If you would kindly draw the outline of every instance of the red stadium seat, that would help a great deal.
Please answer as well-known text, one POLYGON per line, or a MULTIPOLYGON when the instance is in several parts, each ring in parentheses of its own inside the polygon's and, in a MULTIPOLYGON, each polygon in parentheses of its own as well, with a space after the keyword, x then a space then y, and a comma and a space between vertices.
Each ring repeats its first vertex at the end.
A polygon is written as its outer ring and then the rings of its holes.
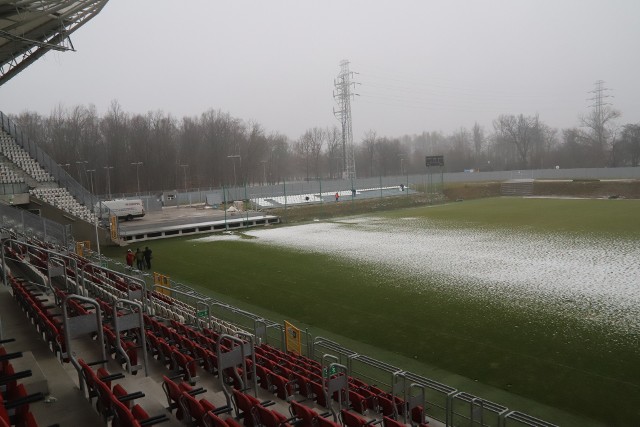
POLYGON ((362 427, 367 424, 367 420, 363 418, 344 409, 340 413, 342 424, 346 427, 362 427))
POLYGON ((406 427, 406 425, 389 417, 385 416, 383 416, 383 427, 406 427))

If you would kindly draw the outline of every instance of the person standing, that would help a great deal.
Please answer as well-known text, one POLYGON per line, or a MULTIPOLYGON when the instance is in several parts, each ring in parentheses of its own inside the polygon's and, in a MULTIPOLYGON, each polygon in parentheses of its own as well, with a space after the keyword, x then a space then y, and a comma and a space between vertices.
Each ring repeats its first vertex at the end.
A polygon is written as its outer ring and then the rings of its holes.
POLYGON ((152 250, 147 246, 144 251, 143 253, 145 262, 146 264, 146 268, 150 270, 151 268, 152 250))
POLYGON ((337 191, 335 194, 335 201, 338 202, 339 200, 339 194, 337 191))
POLYGON ((137 265, 137 269, 140 270, 144 270, 144 253, 139 249, 141 248, 137 248, 137 250, 135 254, 135 257, 137 265))
POLYGON ((133 268, 133 264, 135 257, 135 256, 131 249, 129 249, 127 250, 126 259, 126 263, 127 265, 130 269, 133 268))

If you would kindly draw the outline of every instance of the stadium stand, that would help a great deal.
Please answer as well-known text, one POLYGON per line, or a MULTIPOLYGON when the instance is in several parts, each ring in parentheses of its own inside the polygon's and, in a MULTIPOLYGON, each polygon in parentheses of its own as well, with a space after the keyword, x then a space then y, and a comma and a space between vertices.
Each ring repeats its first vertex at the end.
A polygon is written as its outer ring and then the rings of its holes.
POLYGON ((55 179, 40 166, 36 160, 32 158, 23 148, 16 144, 14 138, 3 130, 0 134, 0 149, 3 155, 26 173, 37 182, 42 183, 55 181, 55 179))
POLYGON ((24 183, 25 181, 23 177, 21 177, 10 165, 12 164, 3 162, 0 165, 0 183, 24 183))
MULTIPOLYGON (((417 427, 452 425, 456 418, 473 423, 474 411, 454 411, 453 401, 460 393, 459 402, 476 402, 478 398, 351 352, 335 343, 321 338, 314 339, 314 350, 306 355, 284 351, 281 341, 269 343, 269 338, 210 315, 203 317, 200 308, 171 295, 149 289, 135 278, 108 269, 53 244, 25 238, 6 238, 2 245, 4 287, 0 297, 9 290, 31 326, 72 381, 71 388, 80 389, 87 408, 96 416, 114 426, 151 425, 162 422, 172 425, 231 427, 339 426, 352 427, 380 424, 391 427, 417 427), (340 363, 346 354, 350 363, 363 362, 394 378, 386 385, 370 383, 353 368, 340 363), (436 394, 426 395, 427 387, 446 393, 445 403, 440 403, 436 394), (55 255, 64 260, 64 275, 49 260, 55 255)), ((482 410, 494 410, 497 427, 506 425, 508 419, 527 419, 525 425, 546 427, 550 424, 484 400, 482 410)), ((8 415, 9 425, 42 425, 34 401, 30 407, 8 415)), ((17 402, 29 394, 12 384, 11 394, 3 394, 4 401, 17 402)), ((0 380, 9 362, 19 354, 0 350, 0 380)), ((43 399, 42 393, 29 399, 43 399)), ((3 406, 14 409, 14 402, 3 406)))
POLYGON ((55 182, 55 178, 43 169, 36 160, 31 157, 28 152, 18 145, 13 137, 3 130, 0 133, 0 152, 7 161, 0 163, 0 183, 18 183, 27 182, 30 186, 29 193, 41 201, 49 204, 69 214, 93 224, 97 218, 91 208, 84 205, 77 201, 66 188, 61 187, 55 182))
POLYGON ((30 194, 45 202, 66 212, 76 217, 92 223, 96 221, 96 216, 90 209, 85 206, 80 204, 65 188, 51 187, 39 187, 29 190, 30 194))

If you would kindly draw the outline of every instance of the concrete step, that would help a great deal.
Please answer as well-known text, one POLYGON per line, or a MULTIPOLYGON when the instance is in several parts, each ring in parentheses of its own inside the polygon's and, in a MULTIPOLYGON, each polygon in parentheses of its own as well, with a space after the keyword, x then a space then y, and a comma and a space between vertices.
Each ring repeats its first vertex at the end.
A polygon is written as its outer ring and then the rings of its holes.
POLYGON ((528 196, 533 194, 533 180, 529 179, 524 179, 520 180, 512 180, 505 182, 501 183, 501 194, 504 196, 528 196))
POLYGON ((21 358, 11 360, 11 364, 16 372, 19 372, 27 370, 31 370, 32 376, 19 380, 19 383, 23 384, 29 394, 38 393, 40 392, 46 396, 50 394, 48 383, 48 381, 39 364, 31 351, 23 351, 21 358))

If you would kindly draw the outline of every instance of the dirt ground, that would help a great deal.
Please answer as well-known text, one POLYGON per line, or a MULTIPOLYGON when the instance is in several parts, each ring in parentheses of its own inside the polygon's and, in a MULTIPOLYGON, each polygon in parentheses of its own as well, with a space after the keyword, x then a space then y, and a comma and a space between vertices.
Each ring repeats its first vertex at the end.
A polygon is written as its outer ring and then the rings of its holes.
MULTIPOLYGON (((539 196, 601 198, 615 197, 633 199, 640 199, 640 180, 611 180, 605 181, 591 180, 559 181, 535 180, 532 195, 539 196)), ((445 187, 444 193, 447 200, 471 199, 500 196, 500 182, 483 182, 481 183, 472 183, 452 184, 445 187)))
POLYGON ((545 196, 566 196, 596 198, 602 198, 615 197, 633 199, 640 199, 640 180, 613 180, 601 181, 595 180, 591 181, 587 180, 563 181, 549 181, 541 180, 534 182, 534 195, 545 196))

